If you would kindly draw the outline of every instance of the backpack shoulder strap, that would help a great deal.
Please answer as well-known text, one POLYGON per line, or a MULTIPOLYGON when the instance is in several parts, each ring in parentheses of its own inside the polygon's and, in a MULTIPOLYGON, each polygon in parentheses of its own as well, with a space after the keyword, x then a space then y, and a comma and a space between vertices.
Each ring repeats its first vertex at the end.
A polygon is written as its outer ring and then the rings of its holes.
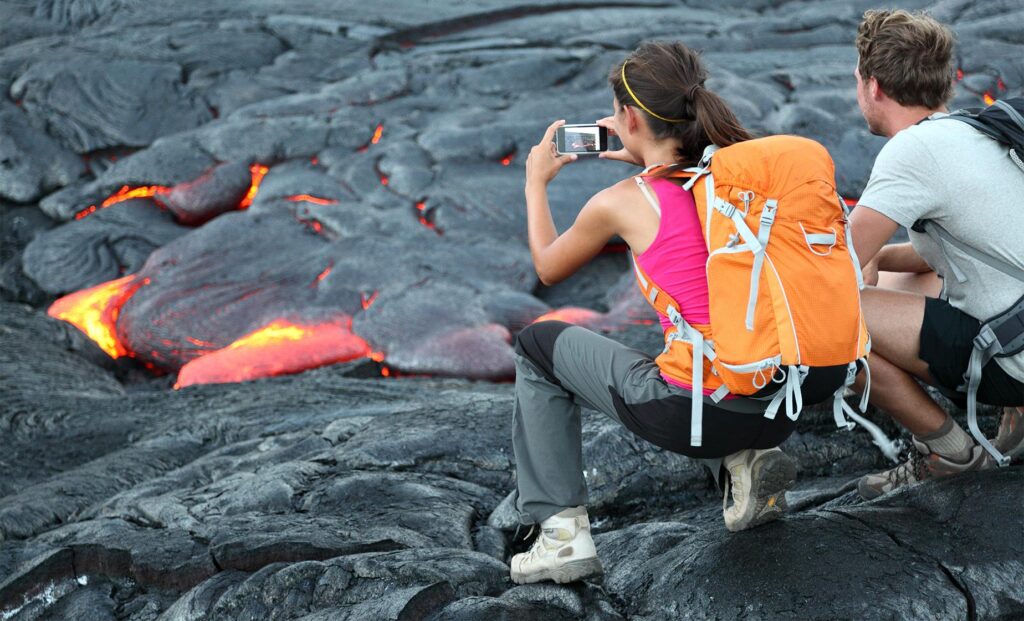
MULTIPOLYGON (((913 230, 925 232, 936 240, 942 240, 975 259, 1004 274, 1024 283, 1024 270, 1000 259, 966 244, 948 232, 945 228, 931 220, 924 220, 914 224, 913 230)), ((951 267, 955 272, 959 269, 952 266, 952 261, 950 261, 951 267)))

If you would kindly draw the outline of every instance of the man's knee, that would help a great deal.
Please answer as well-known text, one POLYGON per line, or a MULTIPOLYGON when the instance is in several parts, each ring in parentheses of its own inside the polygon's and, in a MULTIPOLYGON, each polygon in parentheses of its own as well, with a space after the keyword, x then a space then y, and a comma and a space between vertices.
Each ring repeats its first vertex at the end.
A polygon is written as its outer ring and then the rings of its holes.
POLYGON ((557 383, 554 373, 553 364, 553 356, 555 343, 564 330, 573 325, 565 322, 552 320, 531 324, 518 333, 515 340, 514 349, 516 354, 530 361, 544 374, 545 378, 552 382, 557 383))

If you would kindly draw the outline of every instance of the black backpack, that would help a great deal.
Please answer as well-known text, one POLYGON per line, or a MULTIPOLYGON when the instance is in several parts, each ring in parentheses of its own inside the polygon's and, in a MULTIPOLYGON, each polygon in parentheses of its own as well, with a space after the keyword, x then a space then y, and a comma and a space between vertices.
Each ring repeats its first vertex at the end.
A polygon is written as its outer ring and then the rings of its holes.
MULTIPOLYGON (((992 358, 1012 356, 1024 351, 1024 296, 1007 310, 982 322, 980 332, 974 340, 974 347, 963 383, 956 391, 967 395, 968 423, 971 433, 1002 467, 1010 462, 983 435, 977 424, 976 399, 983 368, 992 358)), ((1024 173, 1024 97, 996 101, 983 109, 958 110, 940 119, 954 119, 968 124, 1007 147, 1009 157, 1024 173)), ((1024 283, 1024 270, 980 251, 963 243, 934 221, 924 220, 913 224, 914 231, 927 233, 938 242, 944 241, 977 260, 1024 283)), ((954 272, 956 267, 950 262, 954 272)))
POLYGON ((1004 100, 998 100, 983 109, 966 109, 958 110, 943 118, 955 119, 967 123, 997 141, 1009 147, 1009 156, 1020 169, 1024 172, 1024 98, 1013 98, 1004 100))

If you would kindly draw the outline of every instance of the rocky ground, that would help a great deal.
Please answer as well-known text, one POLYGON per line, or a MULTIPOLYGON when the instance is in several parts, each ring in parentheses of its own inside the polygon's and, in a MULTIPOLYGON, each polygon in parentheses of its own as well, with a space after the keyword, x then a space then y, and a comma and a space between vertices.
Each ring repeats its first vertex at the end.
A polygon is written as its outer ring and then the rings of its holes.
MULTIPOLYGON (((178 2, 129 0, 7 0, 0 10, 0 449, 0 620, 71 619, 833 619, 837 618, 1024 619, 1024 509, 1021 466, 926 485, 864 503, 849 482, 888 463, 864 432, 836 433, 828 411, 811 409, 784 448, 800 461, 801 480, 782 522, 731 536, 720 523, 720 495, 693 461, 649 447, 594 412, 586 417, 584 454, 604 578, 579 585, 515 587, 507 578, 509 555, 522 546, 507 497, 515 481, 510 445, 510 338, 518 329, 555 308, 579 307, 577 320, 650 352, 660 338, 634 293, 623 254, 612 251, 557 288, 540 288, 530 265, 521 195, 523 156, 551 119, 593 120, 608 111, 607 69, 644 38, 678 38, 705 51, 716 88, 758 132, 802 134, 824 142, 836 161, 839 190, 857 197, 881 142, 862 126, 853 89, 853 32, 867 2, 657 1, 357 3, 327 0, 178 2), (342 327, 348 361, 296 375, 172 390, 176 381, 210 372, 196 363, 280 319, 342 327), (105 307, 124 355, 115 360, 73 326, 45 316, 55 298, 117 279, 125 279, 118 307, 105 307)), ((985 96, 1019 95, 1024 81, 1024 10, 1018 1, 909 1, 954 25, 959 40, 957 105, 979 106, 985 96)), ((631 170, 607 161, 570 165, 551 188, 556 223, 565 228, 589 193, 631 170)), ((983 426, 994 430, 994 411, 984 411, 983 426)))

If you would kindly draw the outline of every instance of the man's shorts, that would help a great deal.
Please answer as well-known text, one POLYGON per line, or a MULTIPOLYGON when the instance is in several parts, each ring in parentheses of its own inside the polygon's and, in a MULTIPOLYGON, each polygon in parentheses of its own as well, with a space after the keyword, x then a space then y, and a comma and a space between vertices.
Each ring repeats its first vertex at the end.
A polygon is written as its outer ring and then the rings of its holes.
MULTIPOLYGON (((939 390, 961 407, 966 406, 966 393, 958 393, 956 389, 963 385, 973 347, 973 341, 980 329, 981 322, 953 307, 945 300, 927 298, 920 336, 920 359, 926 362, 939 390)), ((1018 381, 1006 373, 993 358, 984 368, 977 399, 981 403, 996 406, 1024 406, 1024 383, 1018 381)))

